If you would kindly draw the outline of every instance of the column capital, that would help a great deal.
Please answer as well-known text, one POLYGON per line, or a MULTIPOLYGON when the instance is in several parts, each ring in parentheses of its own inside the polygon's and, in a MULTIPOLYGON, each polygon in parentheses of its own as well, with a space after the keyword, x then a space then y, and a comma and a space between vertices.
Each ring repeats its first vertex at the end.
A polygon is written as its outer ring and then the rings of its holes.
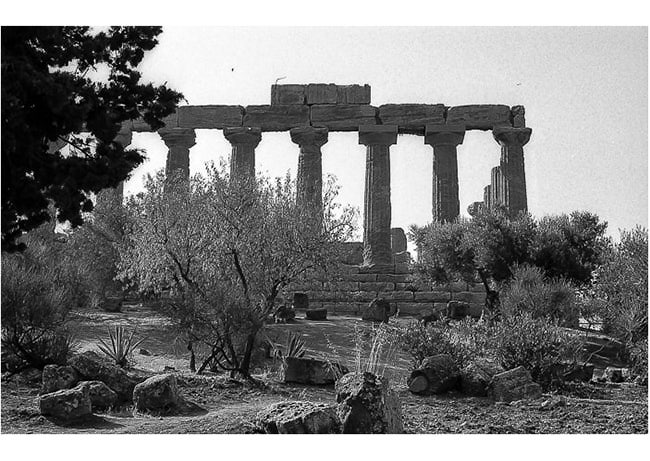
POLYGON ((191 128, 161 128, 158 133, 163 141, 169 148, 174 147, 186 148, 188 149, 196 144, 195 135, 195 130, 191 128))
POLYGON ((524 146, 529 140, 532 132, 531 128, 517 128, 501 126, 497 126, 492 129, 494 139, 501 145, 510 146, 524 146))
POLYGON ((319 147, 328 142, 328 129, 325 127, 315 127, 308 126, 304 127, 298 127, 290 130, 290 136, 292 141, 300 146, 307 145, 319 147))
POLYGON ((367 146, 372 145, 389 145, 396 144, 397 138, 397 125, 366 125, 364 126, 359 126, 359 143, 367 146))
POLYGON ((425 125, 425 144, 433 146, 449 145, 454 146, 462 144, 466 130, 465 125, 459 124, 449 125, 425 125))
POLYGON ((261 140, 261 128, 257 127, 227 127, 223 129, 224 137, 232 144, 242 144, 251 145, 255 149, 261 140))

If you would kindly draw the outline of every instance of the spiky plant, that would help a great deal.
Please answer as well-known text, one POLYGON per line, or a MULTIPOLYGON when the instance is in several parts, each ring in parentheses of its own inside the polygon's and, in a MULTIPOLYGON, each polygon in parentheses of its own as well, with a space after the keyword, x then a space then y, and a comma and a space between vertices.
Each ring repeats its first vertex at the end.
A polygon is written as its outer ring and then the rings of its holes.
POLYGON ((283 359, 287 357, 303 357, 306 351, 305 346, 305 341, 298 335, 292 332, 289 332, 285 346, 284 351, 279 348, 274 348, 273 356, 278 358, 283 359))
POLYGON ((106 340, 100 338, 98 348, 112 360, 117 365, 123 368, 128 367, 128 359, 134 349, 138 347, 144 340, 144 338, 138 340, 134 342, 134 337, 137 329, 132 330, 130 334, 126 334, 125 328, 121 326, 117 326, 112 329, 108 328, 107 329, 110 341, 110 345, 106 340))

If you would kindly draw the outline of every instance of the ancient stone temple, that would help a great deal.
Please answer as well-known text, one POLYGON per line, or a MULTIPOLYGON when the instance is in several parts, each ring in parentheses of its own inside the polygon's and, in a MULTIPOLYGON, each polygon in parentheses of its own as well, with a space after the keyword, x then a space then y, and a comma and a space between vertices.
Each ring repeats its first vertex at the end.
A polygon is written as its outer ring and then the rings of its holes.
MULTIPOLYGON (((189 149, 195 144, 195 129, 220 129, 232 146, 230 165, 231 180, 254 177, 255 171, 255 150, 266 132, 286 131, 299 150, 296 200, 302 206, 319 208, 322 203, 322 147, 328 140, 329 132, 358 132, 359 144, 366 145, 366 160, 363 229, 363 243, 350 244, 351 253, 348 262, 352 276, 350 291, 397 292, 406 287, 407 262, 409 258, 401 229, 391 229, 390 147, 398 142, 398 134, 421 135, 424 144, 432 146, 432 219, 441 222, 453 221, 460 215, 457 155, 467 130, 490 131, 501 150, 500 163, 491 170, 491 184, 484 189, 483 200, 473 203, 470 208, 502 206, 512 215, 527 208, 523 147, 530 139, 531 129, 525 126, 525 112, 523 106, 489 105, 468 105, 449 107, 442 104, 387 104, 377 107, 371 105, 370 85, 296 84, 292 85, 273 85, 271 89, 271 104, 245 106, 217 105, 183 106, 164 120, 165 127, 157 131, 169 149, 165 173, 171 181, 188 180, 189 176, 189 149), (374 283, 378 285, 360 287, 361 283, 374 283)), ((428 303, 446 296, 430 295, 403 290, 402 294, 392 295, 399 300, 417 303, 419 297, 428 303)), ((141 119, 124 124, 121 136, 132 131, 152 131, 141 119)))

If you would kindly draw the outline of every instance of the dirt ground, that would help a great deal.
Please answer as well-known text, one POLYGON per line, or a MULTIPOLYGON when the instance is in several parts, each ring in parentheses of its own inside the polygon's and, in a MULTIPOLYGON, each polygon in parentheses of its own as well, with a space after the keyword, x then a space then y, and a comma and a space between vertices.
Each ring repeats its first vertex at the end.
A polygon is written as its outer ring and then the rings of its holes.
MULTIPOLYGON (((97 338, 105 336, 108 325, 123 325, 137 329, 137 335, 146 338, 142 345, 151 355, 133 354, 134 368, 160 373, 167 367, 173 367, 179 378, 179 391, 187 403, 180 415, 160 417, 141 415, 133 416, 130 407, 95 415, 91 420, 71 426, 59 426, 39 414, 37 402, 41 379, 37 373, 26 373, 1 381, 1 431, 7 433, 250 433, 255 431, 254 422, 256 413, 270 404, 285 400, 306 400, 333 403, 335 399, 334 387, 320 387, 283 384, 279 382, 278 363, 270 360, 255 374, 265 385, 257 386, 233 380, 222 374, 196 375, 187 371, 189 355, 183 343, 175 339, 173 331, 165 319, 150 309, 139 305, 130 305, 121 313, 83 312, 77 316, 75 329, 81 350, 95 349, 97 338)), ((409 366, 407 357, 392 348, 387 355, 384 374, 389 377, 401 398, 406 433, 452 434, 456 433, 648 433, 647 388, 630 383, 612 384, 577 384, 563 391, 567 404, 550 410, 541 407, 541 402, 552 396, 546 394, 540 400, 507 405, 495 404, 486 398, 467 397, 452 393, 442 396, 418 397, 407 391, 405 380, 409 366)), ((307 356, 322 357, 340 357, 350 367, 354 362, 354 339, 358 332, 369 329, 368 323, 346 317, 334 317, 326 321, 308 321, 299 319, 295 323, 271 325, 266 333, 271 341, 283 344, 289 330, 299 334, 307 341, 307 356)))

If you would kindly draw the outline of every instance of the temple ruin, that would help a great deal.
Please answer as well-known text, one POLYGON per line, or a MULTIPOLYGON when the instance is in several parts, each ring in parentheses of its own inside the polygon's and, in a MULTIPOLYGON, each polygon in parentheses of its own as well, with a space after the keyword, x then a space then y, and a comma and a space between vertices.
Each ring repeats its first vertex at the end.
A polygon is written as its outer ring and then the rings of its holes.
MULTIPOLYGON (((524 106, 468 105, 448 107, 443 104, 387 104, 376 107, 371 105, 370 85, 302 84, 271 85, 271 104, 243 106, 220 105, 183 106, 164 120, 165 127, 157 131, 167 148, 166 177, 189 178, 189 149, 195 145, 195 129, 219 129, 232 146, 230 165, 231 178, 252 178, 255 174, 255 150, 265 132, 287 131, 299 150, 297 174, 297 202, 303 206, 319 206, 322 201, 322 146, 327 142, 329 132, 358 132, 359 144, 366 145, 366 166, 364 199, 362 257, 348 261, 350 277, 344 291, 388 294, 392 302, 442 302, 449 299, 451 289, 444 297, 436 292, 408 292, 406 281, 408 255, 403 230, 391 228, 390 146, 396 144, 398 134, 418 135, 433 149, 432 202, 432 220, 442 222, 452 221, 460 215, 457 151, 467 130, 491 131, 501 150, 500 163, 491 170, 491 183, 485 187, 483 199, 470 205, 470 211, 482 207, 502 206, 512 215, 527 208, 523 146, 529 141, 531 129, 526 127, 524 106)), ((116 140, 126 146, 130 143, 132 131, 153 131, 143 120, 135 120, 124 124, 116 140)), ((469 294, 472 302, 479 302, 480 291, 466 285, 455 291, 469 294)), ((319 293, 330 292, 322 285, 313 289, 311 299, 319 301, 319 293)))

